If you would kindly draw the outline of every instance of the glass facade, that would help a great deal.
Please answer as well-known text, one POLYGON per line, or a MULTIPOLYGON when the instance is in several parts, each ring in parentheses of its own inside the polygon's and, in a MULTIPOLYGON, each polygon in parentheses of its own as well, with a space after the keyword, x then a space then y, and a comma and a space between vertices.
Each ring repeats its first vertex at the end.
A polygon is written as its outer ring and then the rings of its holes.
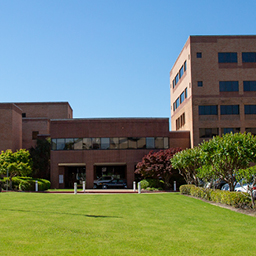
POLYGON ((244 114, 256 114, 256 105, 244 105, 244 114))
POLYGON ((119 138, 66 138, 52 139, 52 150, 105 150, 126 149, 165 149, 169 148, 169 137, 121 137, 119 138))

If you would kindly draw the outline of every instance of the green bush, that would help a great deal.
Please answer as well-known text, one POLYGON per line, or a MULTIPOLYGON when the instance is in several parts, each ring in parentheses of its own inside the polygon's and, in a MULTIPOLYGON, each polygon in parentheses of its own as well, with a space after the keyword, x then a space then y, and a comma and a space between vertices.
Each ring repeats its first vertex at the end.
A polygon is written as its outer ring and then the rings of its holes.
POLYGON ((247 208, 252 207, 251 199, 249 194, 247 193, 238 192, 234 192, 210 189, 206 189, 201 187, 197 187, 194 185, 181 185, 180 190, 181 194, 185 194, 194 196, 196 197, 205 199, 218 203, 226 204, 237 208, 247 208))
MULTIPOLYGON (((40 179, 35 179, 31 177, 21 177, 17 176, 12 178, 12 189, 16 190, 23 191, 35 191, 35 186, 36 180, 38 181, 38 191, 43 191, 49 189, 51 185, 50 181, 44 179, 40 179)), ((10 179, 9 177, 4 177, 2 183, 4 184, 2 188, 6 188, 7 180, 10 182, 10 179)), ((10 183, 9 184, 8 189, 11 189, 10 187, 10 183)))
POLYGON ((143 189, 147 189, 149 186, 149 182, 148 181, 144 179, 145 180, 141 180, 140 182, 142 190, 143 189))
POLYGON ((181 185, 179 189, 181 193, 181 194, 185 194, 190 195, 191 188, 195 187, 195 185, 182 185, 182 187, 181 185))

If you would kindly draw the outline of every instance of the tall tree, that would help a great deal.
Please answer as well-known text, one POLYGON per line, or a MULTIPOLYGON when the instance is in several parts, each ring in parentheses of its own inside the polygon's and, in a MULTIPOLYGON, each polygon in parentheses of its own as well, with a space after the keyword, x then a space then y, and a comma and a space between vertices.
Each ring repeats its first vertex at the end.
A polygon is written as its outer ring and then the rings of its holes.
POLYGON ((2 151, 0 155, 0 174, 3 175, 7 175, 7 171, 10 178, 10 182, 12 182, 12 178, 15 176, 29 176, 32 172, 32 162, 29 151, 24 149, 21 149, 13 153, 12 150, 10 150, 2 151))
POLYGON ((40 178, 50 179, 50 154, 51 146, 50 139, 37 139, 36 146, 31 148, 30 151, 31 156, 33 161, 33 176, 37 176, 35 177, 40 178))
POLYGON ((152 151, 143 157, 142 161, 137 164, 136 168, 135 173, 140 174, 145 178, 150 178, 159 179, 163 180, 166 188, 167 188, 171 187, 170 180, 173 174, 173 168, 170 160, 177 152, 181 151, 181 148, 171 148, 169 149, 163 150, 155 152, 152 151))
POLYGON ((189 184, 195 184, 197 187, 199 183, 198 175, 197 177, 198 170, 201 166, 202 165, 200 155, 200 148, 198 147, 194 147, 196 148, 183 150, 175 154, 171 159, 171 161, 173 168, 178 169, 180 173, 184 178, 188 185, 189 184))
POLYGON ((201 174, 202 176, 211 174, 214 177, 220 178, 228 183, 231 191, 233 191, 237 181, 236 178, 239 169, 245 169, 249 167, 251 163, 256 163, 256 137, 249 133, 228 133, 221 137, 217 136, 210 140, 206 141, 199 145, 201 154, 201 158, 203 161, 204 168, 201 169, 202 173, 201 174))

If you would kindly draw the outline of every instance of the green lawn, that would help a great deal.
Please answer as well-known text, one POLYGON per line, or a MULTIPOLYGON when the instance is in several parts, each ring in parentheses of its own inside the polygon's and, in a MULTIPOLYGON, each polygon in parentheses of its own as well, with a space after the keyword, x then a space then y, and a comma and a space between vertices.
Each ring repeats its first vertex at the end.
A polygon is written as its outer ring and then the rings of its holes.
POLYGON ((0 193, 0 255, 16 256, 27 255, 94 255, 199 255, 256 255, 256 218, 231 211, 176 193, 150 194, 111 194, 105 195, 75 194, 11 193, 0 193))

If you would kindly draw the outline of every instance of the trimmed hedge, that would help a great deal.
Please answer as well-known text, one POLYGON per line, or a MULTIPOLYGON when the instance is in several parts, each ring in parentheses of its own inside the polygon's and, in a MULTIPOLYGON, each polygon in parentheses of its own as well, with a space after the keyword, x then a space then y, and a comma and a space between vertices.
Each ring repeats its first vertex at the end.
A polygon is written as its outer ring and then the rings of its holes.
POLYGON ((181 194, 184 194, 193 196, 211 201, 228 205, 238 208, 252 208, 252 204, 250 195, 248 194, 249 193, 224 191, 216 189, 216 190, 212 189, 208 189, 200 187, 196 187, 195 185, 182 185, 181 187, 180 185, 180 190, 181 194))
MULTIPOLYGON (((38 181, 38 191, 44 191, 49 189, 51 185, 50 181, 46 180, 46 179, 35 179, 30 177, 21 177, 17 176, 12 178, 12 187, 14 190, 25 191, 35 191, 35 186, 36 180, 38 181)), ((10 178, 4 177, 2 181, 5 185, 7 182, 7 178, 10 182, 10 178)))

